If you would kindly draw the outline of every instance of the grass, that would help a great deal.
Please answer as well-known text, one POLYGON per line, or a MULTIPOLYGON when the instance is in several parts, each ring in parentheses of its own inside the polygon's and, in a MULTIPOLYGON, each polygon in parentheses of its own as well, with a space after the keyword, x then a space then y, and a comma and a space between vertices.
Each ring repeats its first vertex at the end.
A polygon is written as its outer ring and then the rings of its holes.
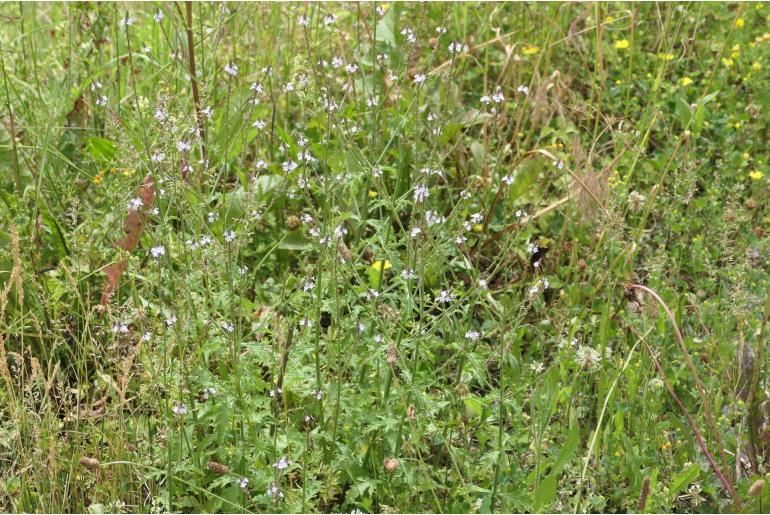
POLYGON ((33 3, 0 4, 0 247, 0 510, 11 512, 760 512, 767 507, 770 446, 766 343, 770 304, 768 180, 770 6, 757 3, 393 3, 389 4, 33 3))

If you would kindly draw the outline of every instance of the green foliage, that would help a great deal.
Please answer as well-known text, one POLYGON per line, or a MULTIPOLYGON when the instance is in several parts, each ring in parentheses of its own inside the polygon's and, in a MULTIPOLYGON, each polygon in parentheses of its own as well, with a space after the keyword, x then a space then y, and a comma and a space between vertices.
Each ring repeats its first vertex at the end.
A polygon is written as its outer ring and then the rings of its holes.
POLYGON ((761 4, 615 3, 170 4, 20 3, 2 5, 0 117, 0 509, 11 512, 758 512, 770 507, 769 490, 755 486, 768 470, 767 321, 770 309, 768 180, 768 8, 761 4), (670 309, 676 328, 660 303, 633 285, 650 287, 670 309))

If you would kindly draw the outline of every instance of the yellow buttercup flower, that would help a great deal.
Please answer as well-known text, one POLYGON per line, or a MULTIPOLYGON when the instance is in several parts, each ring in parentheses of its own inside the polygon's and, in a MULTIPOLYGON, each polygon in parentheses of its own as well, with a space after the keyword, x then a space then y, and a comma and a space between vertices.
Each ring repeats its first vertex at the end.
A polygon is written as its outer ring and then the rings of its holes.
POLYGON ((760 62, 756 61, 751 65, 752 70, 758 72, 762 70, 762 65, 760 62))
POLYGON ((373 199, 377 197, 378 193, 377 191, 371 190, 368 193, 369 198, 373 199))
POLYGON ((762 171, 755 170, 749 173, 749 177, 753 180, 757 181, 761 179, 764 175, 762 171))
POLYGON ((682 86, 688 86, 692 84, 693 84, 694 81, 689 77, 685 77, 681 79, 680 82, 682 86))
POLYGON ((662 53, 657 56, 661 59, 666 61, 670 61, 674 59, 674 54, 670 53, 662 53))
POLYGON ((743 18, 738 18, 735 22, 735 27, 737 28, 741 28, 744 26, 744 22, 743 18))
POLYGON ((750 158, 750 154, 748 152, 744 152, 742 155, 742 159, 744 160, 748 160, 750 158))
POLYGON ((728 68, 733 66, 734 62, 735 61, 731 58, 722 58, 722 60, 721 60, 724 66, 728 67, 728 68))
POLYGON ((392 268, 392 263, 388 260, 377 260, 372 263, 371 267, 378 271, 382 269, 383 270, 387 270, 392 268))
POLYGON ((538 46, 534 45, 527 44, 523 47, 522 52, 525 55, 532 55, 537 53, 540 49, 538 46))
POLYGON ((630 44, 630 42, 626 39, 622 39, 615 42, 615 48, 620 49, 625 49, 629 48, 630 44))

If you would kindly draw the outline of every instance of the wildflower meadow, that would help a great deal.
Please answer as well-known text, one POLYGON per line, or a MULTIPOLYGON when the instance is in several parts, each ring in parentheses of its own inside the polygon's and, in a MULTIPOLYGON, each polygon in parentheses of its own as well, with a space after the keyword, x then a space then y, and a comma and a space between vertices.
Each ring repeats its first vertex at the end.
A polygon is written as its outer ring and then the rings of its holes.
POLYGON ((767 345, 770 310, 770 4, 673 2, 551 3, 332 2, 328 3, 100 2, 42 3, 0 2, 0 511, 19 513, 666 513, 758 513, 770 508, 770 392, 767 345))

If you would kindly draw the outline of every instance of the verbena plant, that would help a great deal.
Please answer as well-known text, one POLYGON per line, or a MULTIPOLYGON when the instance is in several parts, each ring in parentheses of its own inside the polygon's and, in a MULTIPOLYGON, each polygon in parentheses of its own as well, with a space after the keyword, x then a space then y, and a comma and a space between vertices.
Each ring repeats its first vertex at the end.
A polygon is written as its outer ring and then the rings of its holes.
POLYGON ((262 3, 40 4, 20 2, 1 5, 0 175, 0 510, 19 512, 485 512, 762 511, 769 438, 765 347, 768 312, 767 78, 770 8, 760 4, 262 3))

